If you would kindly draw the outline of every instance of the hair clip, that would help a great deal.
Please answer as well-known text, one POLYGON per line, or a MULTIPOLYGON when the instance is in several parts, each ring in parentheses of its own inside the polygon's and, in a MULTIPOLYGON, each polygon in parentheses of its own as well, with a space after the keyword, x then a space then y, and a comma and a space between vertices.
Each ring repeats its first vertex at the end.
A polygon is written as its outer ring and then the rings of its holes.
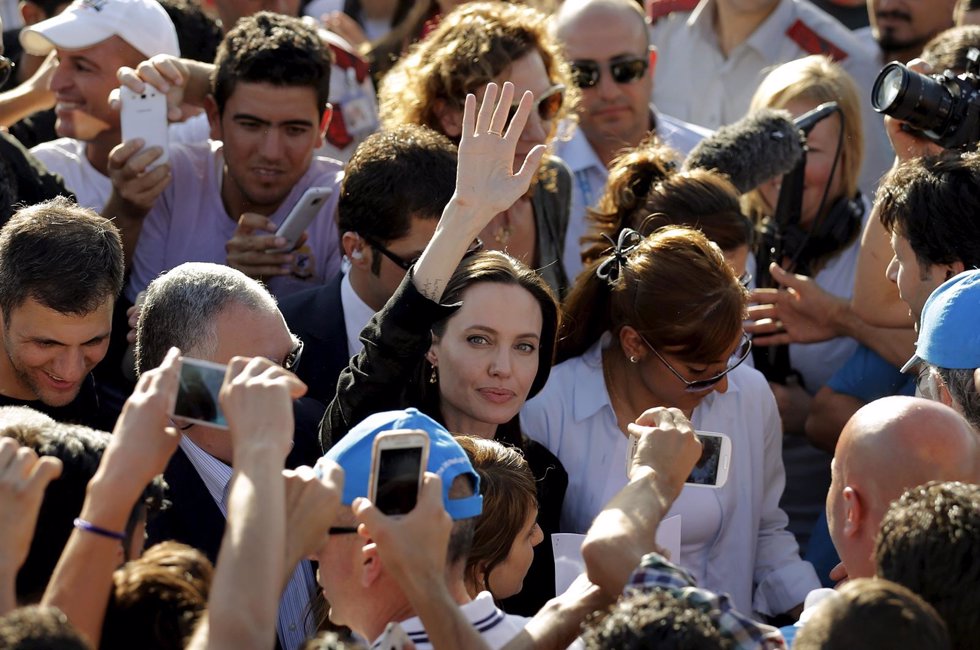
POLYGON ((596 276, 605 281, 611 286, 617 283, 621 275, 622 267, 628 264, 628 255, 642 242, 642 236, 635 230, 625 227, 619 234, 616 243, 606 234, 601 235, 612 245, 602 253, 606 258, 596 267, 596 276))

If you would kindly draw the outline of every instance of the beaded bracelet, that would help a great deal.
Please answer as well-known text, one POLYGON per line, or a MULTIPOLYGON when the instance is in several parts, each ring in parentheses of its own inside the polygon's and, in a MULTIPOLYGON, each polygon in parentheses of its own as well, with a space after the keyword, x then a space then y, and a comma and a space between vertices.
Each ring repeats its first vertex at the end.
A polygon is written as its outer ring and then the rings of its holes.
POLYGON ((121 541, 125 541, 126 536, 125 533, 117 532, 105 529, 97 526, 87 521, 77 517, 74 521, 74 527, 94 534, 110 538, 121 541))

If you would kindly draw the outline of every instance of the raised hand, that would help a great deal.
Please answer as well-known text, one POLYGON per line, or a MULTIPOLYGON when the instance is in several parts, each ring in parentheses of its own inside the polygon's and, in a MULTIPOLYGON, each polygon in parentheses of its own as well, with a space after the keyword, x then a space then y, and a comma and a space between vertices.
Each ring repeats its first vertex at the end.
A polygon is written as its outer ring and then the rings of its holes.
POLYGON ((282 470, 286 483, 286 571, 289 575, 300 560, 313 554, 321 547, 327 538, 328 531, 340 506, 344 480, 343 470, 336 462, 320 459, 316 469, 304 465, 294 470, 282 470))
POLYGON ((454 200, 461 205, 475 208, 491 217, 507 209, 528 190, 545 150, 544 145, 538 145, 528 153, 520 170, 512 169, 517 146, 533 105, 534 98, 531 92, 525 92, 510 125, 506 124, 514 96, 514 85, 506 81, 499 93, 496 83, 488 83, 478 114, 476 110, 476 97, 471 94, 467 95, 464 108, 454 200))
POLYGON ((639 438, 636 452, 633 457, 630 472, 630 478, 636 478, 644 467, 652 469, 664 480, 661 484, 674 490, 672 497, 679 493, 701 455, 701 443, 694 434, 694 429, 687 418, 679 409, 658 407, 646 410, 636 421, 628 426, 629 434, 639 438))
POLYGON ((236 461, 239 456, 255 452, 273 455, 280 467, 292 445, 294 426, 292 401, 306 393, 306 385, 293 374, 265 358, 257 357, 250 359, 235 356, 228 365, 225 380, 219 395, 221 406, 228 422, 236 461))
MULTIPOLYGON (((147 84, 166 94, 168 106, 168 120, 179 121, 187 118, 182 108, 185 87, 190 77, 190 73, 185 62, 171 55, 159 54, 140 63, 137 68, 121 67, 117 70, 117 78, 121 85, 142 94, 147 84)), ((117 107, 118 98, 110 98, 110 105, 117 107)))
MULTIPOLYGON (((244 213, 241 217, 231 239, 226 242, 227 264, 251 277, 262 280, 290 273, 294 255, 287 252, 270 252, 282 249, 286 244, 286 239, 274 235, 278 227, 265 216, 255 213, 244 213)), ((305 242, 306 232, 297 243, 297 248, 305 242)))

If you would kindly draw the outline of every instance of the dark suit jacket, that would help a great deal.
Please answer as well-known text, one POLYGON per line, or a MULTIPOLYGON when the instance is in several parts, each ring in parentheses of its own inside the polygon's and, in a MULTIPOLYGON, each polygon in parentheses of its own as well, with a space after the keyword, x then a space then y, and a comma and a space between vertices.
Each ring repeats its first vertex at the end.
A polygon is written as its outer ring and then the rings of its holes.
POLYGON ((338 378, 341 372, 350 362, 341 296, 341 282, 344 274, 339 273, 326 284, 299 292, 283 299, 279 306, 288 326, 304 343, 304 350, 297 374, 308 386, 307 396, 317 400, 326 405, 332 401, 336 392, 338 378))
MULTIPOLYGON (((182 450, 178 448, 164 472, 164 477, 168 485, 168 500, 172 503, 169 508, 155 516, 147 525, 147 546, 166 540, 173 540, 187 544, 205 553, 212 562, 216 562, 225 526, 225 519, 194 466, 182 450)), ((287 457, 285 466, 292 469, 300 465, 313 465, 321 455, 317 435, 318 425, 324 411, 323 405, 314 400, 303 398, 294 404, 295 431, 293 448, 287 457)))

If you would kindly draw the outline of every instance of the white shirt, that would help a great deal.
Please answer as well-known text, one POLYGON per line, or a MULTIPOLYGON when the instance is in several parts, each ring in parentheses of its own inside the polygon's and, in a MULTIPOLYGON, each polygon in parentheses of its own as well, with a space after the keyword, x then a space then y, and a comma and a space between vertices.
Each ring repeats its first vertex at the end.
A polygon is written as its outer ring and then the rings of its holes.
POLYGON ((59 174, 64 180, 66 188, 75 194, 79 206, 102 212, 111 194, 112 186, 109 178, 94 168, 87 158, 85 142, 70 138, 59 138, 52 141, 40 144, 31 149, 31 153, 46 166, 49 171, 59 174))
MULTIPOLYGON (((588 231, 587 209, 596 206, 604 191, 608 176, 608 169, 602 162, 580 128, 570 122, 563 122, 559 128, 560 137, 555 141, 555 154, 567 164, 573 175, 572 195, 563 256, 563 262, 569 279, 574 280, 582 269, 581 252, 581 239, 588 231)), ((705 137, 711 134, 709 130, 657 112, 651 105, 651 112, 656 122, 656 131, 661 140, 680 154, 679 162, 705 137)))
MULTIPOLYGON (((722 488, 685 487, 667 515, 682 515, 682 544, 680 564, 692 573, 701 587, 730 594, 739 611, 779 614, 802 602, 808 592, 820 585, 813 567, 799 558, 797 543, 785 529, 787 518, 778 505, 785 481, 781 457, 782 432, 775 401, 762 374, 744 364, 728 375, 730 384, 726 393, 711 392, 693 412, 692 423, 698 430, 726 433, 733 441, 729 480, 722 488)), ((584 533, 607 502, 626 484, 627 438, 618 428, 603 377, 601 349, 612 338, 607 334, 580 357, 573 358, 555 367, 545 388, 521 412, 522 429, 559 457, 570 478, 560 522, 562 531, 584 533)))
POLYGON ((363 349, 363 344, 359 337, 360 333, 369 322, 375 313, 357 294, 351 285, 349 273, 345 273, 341 283, 341 303, 343 312, 349 356, 356 356, 363 349))
POLYGON ((872 109, 869 99, 873 83, 879 70, 877 49, 873 50, 830 15, 805 0, 781 0, 775 10, 745 41, 734 48, 727 57, 720 50, 714 26, 714 0, 702 0, 692 12, 676 12, 658 20, 651 29, 651 37, 659 52, 653 98, 660 109, 680 119, 714 129, 738 120, 747 113, 753 94, 770 68, 811 54, 787 33, 793 30, 807 30, 822 40, 818 45, 835 47, 847 56, 839 63, 854 79, 860 92, 865 149, 860 185, 865 194, 872 196, 881 175, 890 167, 894 157, 884 129, 883 118, 872 109))
MULTIPOLYGON (((491 650, 502 647, 521 631, 530 619, 508 614, 497 608, 490 593, 484 590, 472 601, 459 607, 466 618, 481 636, 491 650)), ((419 617, 413 617, 399 623, 414 644, 417 650, 425 650, 433 648, 419 617)))

